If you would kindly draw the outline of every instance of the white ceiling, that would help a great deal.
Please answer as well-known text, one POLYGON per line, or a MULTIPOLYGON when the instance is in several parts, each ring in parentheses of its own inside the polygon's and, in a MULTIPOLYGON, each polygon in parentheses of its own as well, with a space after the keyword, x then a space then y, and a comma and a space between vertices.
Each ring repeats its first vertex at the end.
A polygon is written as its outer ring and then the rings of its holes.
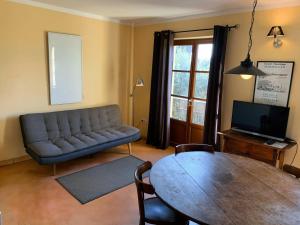
MULTIPOLYGON (((231 13, 251 10, 253 0, 11 0, 11 1, 44 7, 67 12, 68 11, 79 14, 80 13, 87 16, 110 19, 128 23, 145 23, 154 22, 177 18, 181 17, 211 15, 231 13)), ((273 8, 287 6, 300 5, 300 0, 259 0, 258 8, 273 8)))

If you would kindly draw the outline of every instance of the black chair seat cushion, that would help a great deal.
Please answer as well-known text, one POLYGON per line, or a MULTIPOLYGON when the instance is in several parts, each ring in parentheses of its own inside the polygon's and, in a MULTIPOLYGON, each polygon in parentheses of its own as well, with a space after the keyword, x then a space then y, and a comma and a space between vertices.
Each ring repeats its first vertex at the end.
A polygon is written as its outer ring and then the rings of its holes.
POLYGON ((145 200, 144 199, 145 219, 147 223, 158 224, 176 224, 180 225, 187 224, 187 221, 182 216, 166 205, 158 198, 154 197, 155 198, 149 198, 145 200))

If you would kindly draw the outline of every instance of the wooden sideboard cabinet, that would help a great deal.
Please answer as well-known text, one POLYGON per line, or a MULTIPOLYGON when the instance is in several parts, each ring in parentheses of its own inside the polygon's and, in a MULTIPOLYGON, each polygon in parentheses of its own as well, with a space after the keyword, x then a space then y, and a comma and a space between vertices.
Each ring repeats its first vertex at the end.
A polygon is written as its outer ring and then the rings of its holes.
POLYGON ((245 156, 261 161, 265 162, 274 166, 278 166, 281 170, 284 162, 284 157, 285 151, 291 149, 296 143, 290 143, 285 147, 281 149, 270 146, 265 144, 268 139, 253 136, 251 135, 245 134, 231 130, 227 130, 218 133, 223 139, 222 144, 222 151, 224 152, 236 154, 245 156), (278 160, 278 165, 276 164, 278 160))

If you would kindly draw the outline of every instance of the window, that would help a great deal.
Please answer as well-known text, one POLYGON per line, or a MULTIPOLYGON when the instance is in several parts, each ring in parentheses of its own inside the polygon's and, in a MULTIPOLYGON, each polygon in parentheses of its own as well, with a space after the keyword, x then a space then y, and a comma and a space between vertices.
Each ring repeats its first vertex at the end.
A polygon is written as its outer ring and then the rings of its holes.
POLYGON ((177 120, 191 123, 203 126, 204 124, 208 82, 211 56, 213 46, 210 39, 206 40, 181 40, 175 41, 173 65, 172 81, 171 104, 171 118, 177 120))

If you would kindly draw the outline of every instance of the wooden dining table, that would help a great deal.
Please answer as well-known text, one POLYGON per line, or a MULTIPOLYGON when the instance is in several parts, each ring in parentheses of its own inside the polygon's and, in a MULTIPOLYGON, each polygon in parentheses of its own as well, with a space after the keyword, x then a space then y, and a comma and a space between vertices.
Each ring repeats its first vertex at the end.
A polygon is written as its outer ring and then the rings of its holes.
POLYGON ((233 224, 238 225, 300 225, 300 181, 278 169, 262 162, 241 156, 218 152, 211 153, 207 152, 187 152, 174 155, 170 155, 161 159, 154 164, 150 173, 150 182, 154 186, 156 195, 170 207, 180 212, 193 221, 200 224, 221 225, 233 224))

